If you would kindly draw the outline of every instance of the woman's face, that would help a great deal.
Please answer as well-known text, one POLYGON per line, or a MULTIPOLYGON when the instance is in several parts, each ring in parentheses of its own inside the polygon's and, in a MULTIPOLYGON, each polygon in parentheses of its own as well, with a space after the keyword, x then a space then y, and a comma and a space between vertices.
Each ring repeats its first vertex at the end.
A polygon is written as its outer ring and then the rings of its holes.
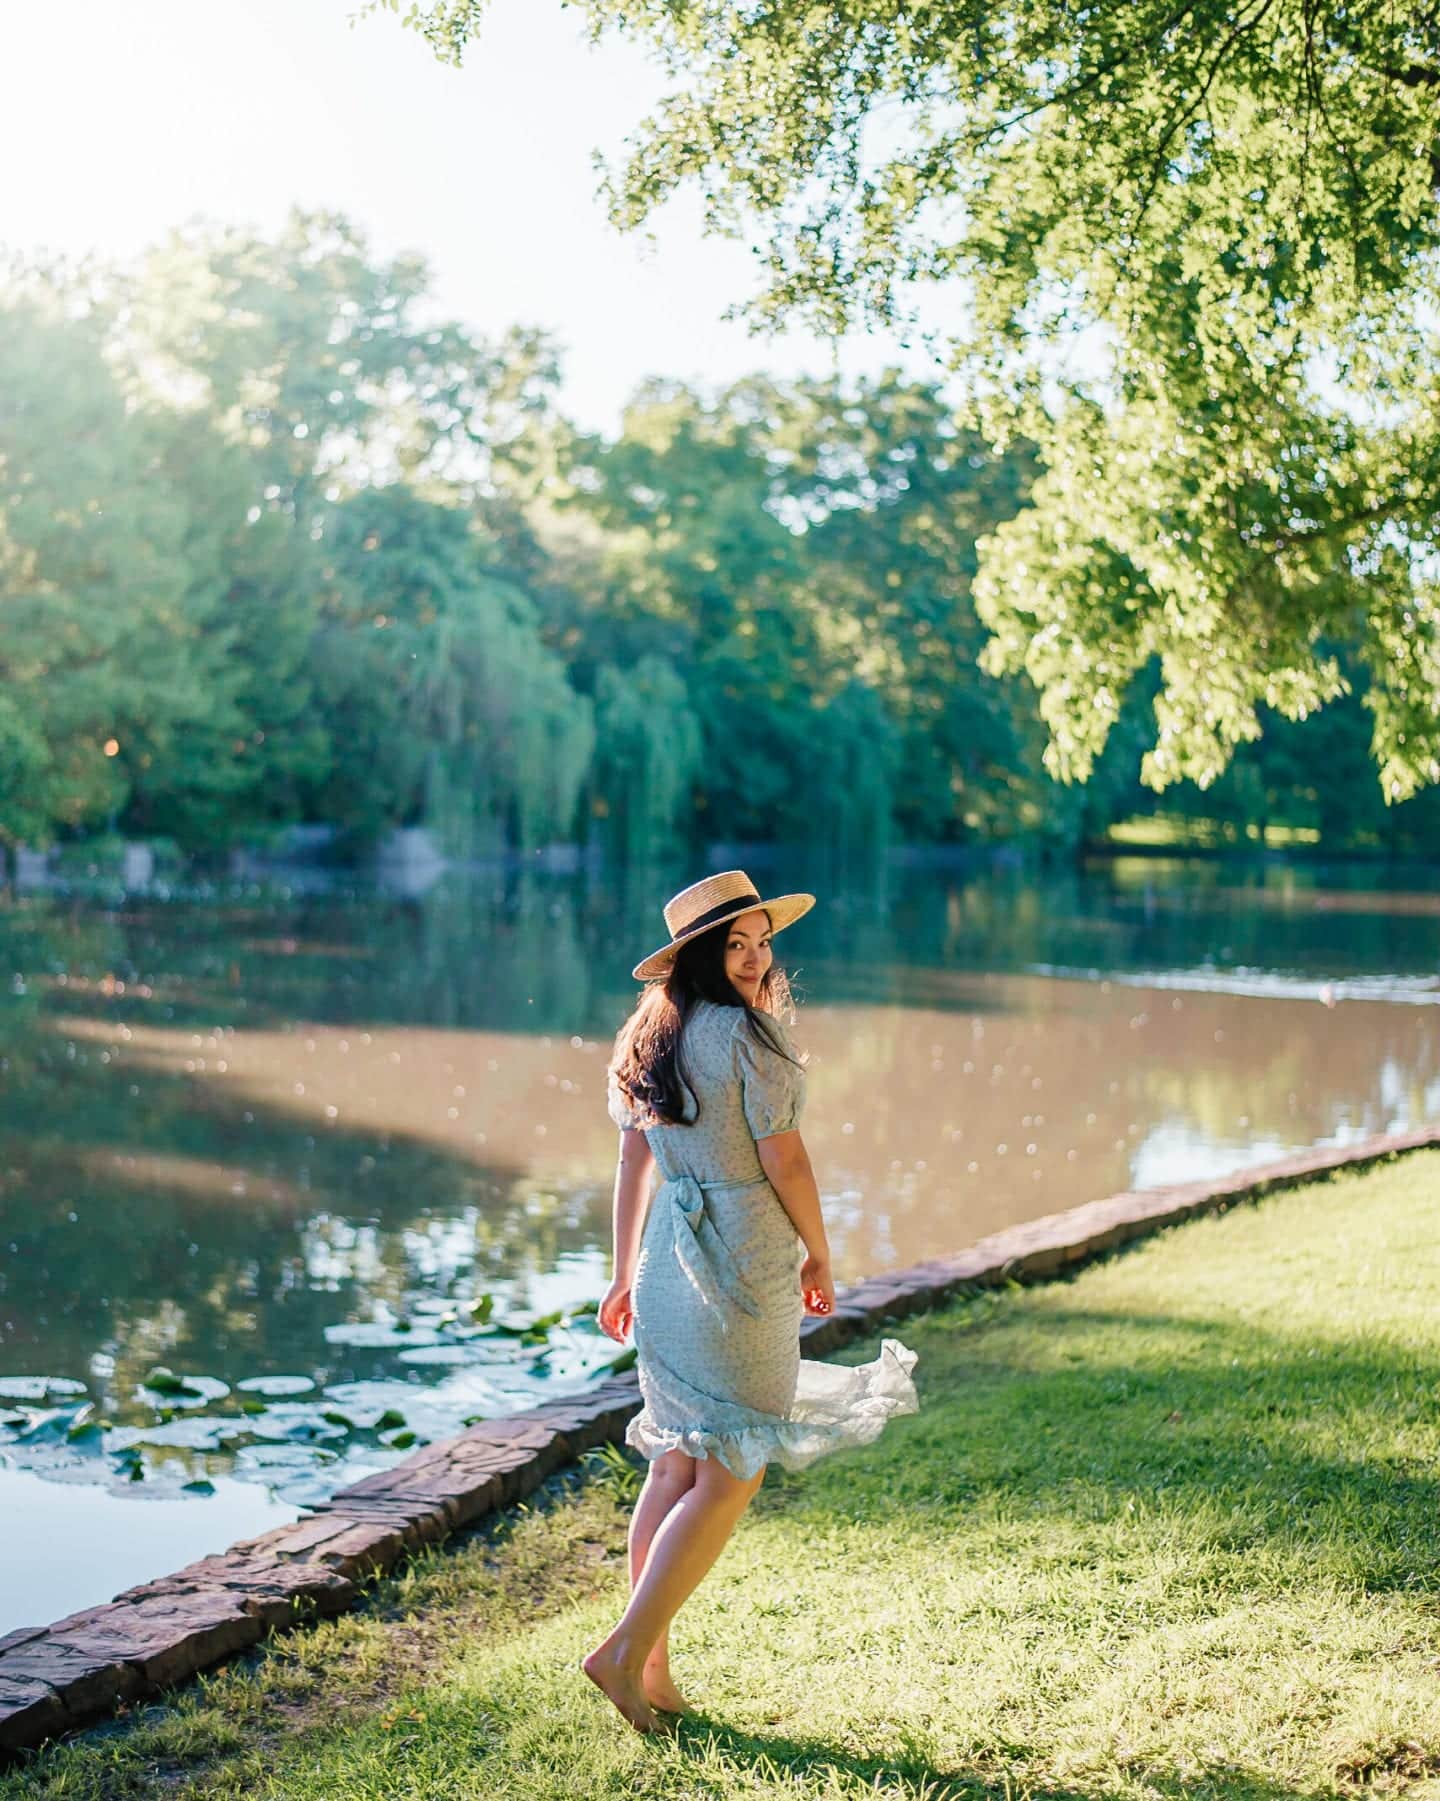
POLYGON ((728 925, 725 958, 726 976, 750 1006, 756 1004, 761 982, 772 962, 770 922, 767 913, 761 908, 738 917, 728 925))

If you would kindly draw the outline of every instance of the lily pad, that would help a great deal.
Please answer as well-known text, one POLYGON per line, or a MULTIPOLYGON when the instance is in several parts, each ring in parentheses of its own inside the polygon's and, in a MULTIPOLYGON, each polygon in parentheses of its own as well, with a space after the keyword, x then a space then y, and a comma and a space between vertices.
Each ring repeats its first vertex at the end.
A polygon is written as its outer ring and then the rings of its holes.
MULTIPOLYGON (((412 1428, 429 1440, 454 1434, 463 1413, 487 1404, 493 1388, 468 1369, 439 1373, 442 1379, 426 1386, 394 1380, 337 1384, 326 1398, 340 1407, 357 1429, 367 1433, 412 1428)), ((363 1443, 356 1443, 357 1455, 363 1451, 363 1443)))
POLYGON ((66 1441, 72 1428, 88 1414, 89 1403, 83 1403, 79 1406, 55 1407, 30 1414, 25 1425, 18 1435, 18 1443, 28 1446, 49 1443, 60 1443, 66 1441))
POLYGON ((189 1387, 182 1378, 178 1377, 167 1366, 155 1366, 144 1380, 143 1386, 158 1394, 179 1397, 198 1393, 198 1391, 189 1387))
POLYGON ((359 1348, 384 1349, 428 1343, 437 1344, 444 1341, 438 1331, 423 1328, 417 1329, 405 1322, 342 1322, 325 1327, 324 1335, 328 1343, 359 1348))
POLYGON ((408 1402, 419 1390, 410 1384, 393 1381, 378 1380, 336 1384, 325 1392, 324 1400, 329 1404, 321 1414, 338 1411, 345 1419, 352 1430, 374 1430, 389 1412, 388 1425, 392 1426, 404 1423, 404 1415, 396 1406, 397 1401, 408 1402))
POLYGON ((152 1370, 136 1393, 136 1398, 152 1405, 159 1404, 171 1409, 187 1409, 225 1398, 231 1392, 228 1384, 216 1378, 188 1373, 180 1376, 162 1366, 152 1370), (164 1401, 157 1403, 156 1396, 162 1396, 164 1401))
POLYGON ((72 1379, 40 1375, 42 1376, 20 1376, 0 1378, 0 1398, 15 1400, 43 1402, 50 1399, 82 1395, 87 1392, 87 1384, 72 1379))
POLYGON ((308 1472, 335 1461, 335 1454, 320 1446, 278 1443, 245 1446, 236 1455, 236 1474, 246 1473, 308 1472))
POLYGON ((139 1445, 158 1447, 164 1446, 200 1451, 219 1451, 226 1442, 250 1431, 249 1422, 215 1416, 198 1416, 190 1415, 163 1423, 116 1428, 108 1435, 107 1448, 113 1452, 122 1452, 139 1445))
POLYGON ((585 1340, 590 1338, 608 1336, 602 1333, 595 1310, 570 1315, 564 1323, 567 1335, 585 1340))
POLYGON ((248 1431, 258 1438, 272 1442, 288 1442, 302 1445, 327 1443, 345 1437, 346 1428, 326 1420, 315 1405, 302 1403, 278 1403, 267 1408, 263 1415, 250 1417, 246 1423, 248 1431))
POLYGON ((301 1375, 270 1375, 248 1378, 237 1382, 234 1386, 237 1391, 274 1398, 282 1398, 311 1392, 316 1386, 313 1378, 301 1375))

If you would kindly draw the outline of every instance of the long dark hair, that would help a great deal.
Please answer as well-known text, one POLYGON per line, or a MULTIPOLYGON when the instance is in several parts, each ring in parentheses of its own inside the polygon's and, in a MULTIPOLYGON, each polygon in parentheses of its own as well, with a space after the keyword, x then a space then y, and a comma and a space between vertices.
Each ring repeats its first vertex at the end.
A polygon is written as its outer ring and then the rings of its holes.
POLYGON ((770 1019, 793 1016, 793 1002, 786 973, 774 961, 761 980, 755 1007, 748 1004, 725 972, 725 951, 734 920, 722 922, 686 941, 677 952, 665 976, 647 985, 617 1036, 609 1071, 646 1124, 693 1124, 699 1113, 699 1100, 687 1081, 682 1058, 683 1026, 699 1000, 745 1011, 746 1028, 757 1042, 792 1062, 797 1061, 770 1026, 770 1019), (687 1093, 694 1103, 695 1113, 687 1119, 685 1111, 687 1093))

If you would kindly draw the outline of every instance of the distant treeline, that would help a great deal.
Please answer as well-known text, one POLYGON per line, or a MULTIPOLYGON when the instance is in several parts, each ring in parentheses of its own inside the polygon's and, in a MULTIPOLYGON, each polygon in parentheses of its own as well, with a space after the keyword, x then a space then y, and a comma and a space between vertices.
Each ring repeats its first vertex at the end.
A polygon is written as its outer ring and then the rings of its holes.
MULTIPOLYGON (((673 852, 693 841, 774 839, 866 854, 887 842, 1023 841, 1067 850, 1161 804, 1137 779, 1142 750, 1154 741, 1153 682, 1137 682, 1089 784, 1055 785, 1041 763, 1046 737, 1028 681, 985 676, 975 664, 986 635, 970 601, 977 540, 1023 506, 1035 469, 1023 444, 1000 454, 957 427, 939 390, 891 375, 856 384, 751 378, 712 398, 659 379, 641 388, 616 439, 584 435, 564 417, 557 355, 541 334, 516 330, 495 344, 432 317, 423 263, 378 260, 343 217, 297 214, 274 241, 214 227, 181 232, 131 267, 13 265, 0 295, 0 841, 38 844, 107 828, 208 854, 302 820, 336 823, 358 847, 395 825, 428 823, 453 855, 597 838, 622 858, 673 852)), ((1162 806, 1229 834, 1272 825, 1319 833, 1328 845, 1413 849, 1440 844, 1436 793, 1387 810, 1368 753, 1370 723, 1355 694, 1300 725, 1274 717, 1210 789, 1170 788, 1162 806)))

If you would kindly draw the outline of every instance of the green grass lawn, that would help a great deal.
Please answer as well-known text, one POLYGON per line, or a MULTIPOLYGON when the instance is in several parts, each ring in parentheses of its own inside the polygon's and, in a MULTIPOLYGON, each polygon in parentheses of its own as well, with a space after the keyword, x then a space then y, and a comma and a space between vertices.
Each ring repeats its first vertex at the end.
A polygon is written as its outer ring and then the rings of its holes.
POLYGON ((576 1670, 576 1660, 613 1620, 622 1597, 624 1509, 607 1483, 426 1555, 376 1587, 364 1610, 293 1635, 135 1715, 44 1753, 0 1782, 7 1797, 281 1796, 303 1801, 582 1797, 1176 1797, 1440 1796, 1440 1249, 1436 1228, 1440 1154, 1424 1153, 1183 1226, 1064 1282, 976 1298, 897 1329, 919 1353, 920 1414, 892 1423, 879 1443, 787 1478, 774 1470, 722 1561, 676 1624, 674 1668, 701 1714, 664 1742, 634 1736, 576 1670))

